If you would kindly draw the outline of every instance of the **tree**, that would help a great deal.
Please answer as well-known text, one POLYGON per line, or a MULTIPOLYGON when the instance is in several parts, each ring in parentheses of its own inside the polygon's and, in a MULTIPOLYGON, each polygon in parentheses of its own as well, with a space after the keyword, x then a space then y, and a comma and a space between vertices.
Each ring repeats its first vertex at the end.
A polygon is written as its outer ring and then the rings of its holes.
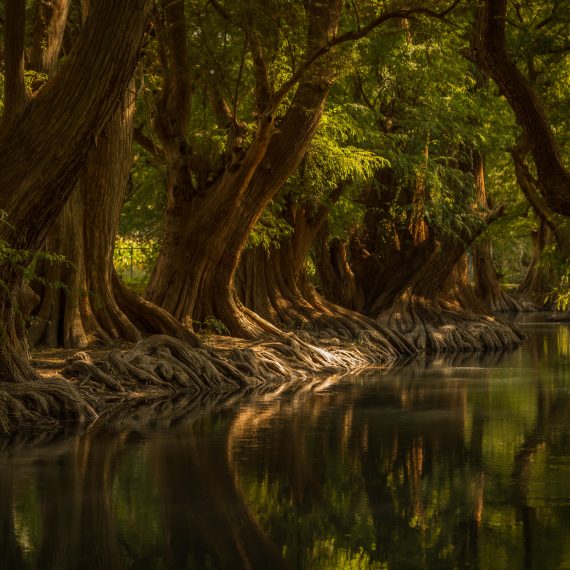
MULTIPOLYGON (((121 340, 134 341, 142 339, 142 333, 171 333, 196 346, 199 342, 166 312, 128 291, 115 274, 113 263, 114 242, 132 163, 133 118, 135 110, 136 89, 134 79, 123 94, 121 104, 105 127, 99 133, 96 146, 92 149, 75 189, 47 236, 46 249, 66 258, 62 260, 45 259, 37 269, 36 289, 41 296, 41 302, 28 335, 33 345, 84 347, 94 340, 110 343, 121 340)), ((65 26, 61 22, 66 9, 61 3, 58 10, 48 23, 42 6, 37 13, 32 51, 41 67, 35 70, 47 74, 54 69, 65 26), (39 33, 39 20, 44 24, 43 33, 39 33)), ((89 2, 83 2, 81 15, 84 20, 89 10, 89 2)))
MULTIPOLYGON (((233 334, 254 338, 265 332, 277 334, 277 330, 245 309, 235 295, 233 277, 249 235, 268 203, 300 163, 316 130, 331 87, 336 79, 338 63, 333 57, 324 57, 336 45, 360 38, 387 20, 406 16, 414 11, 436 13, 424 8, 402 8, 380 14, 356 31, 337 33, 343 4, 337 0, 310 2, 287 13, 302 22, 307 33, 295 39, 290 72, 283 81, 277 65, 269 66, 270 61, 280 62, 285 57, 282 52, 289 44, 286 36, 276 35, 267 18, 254 18, 255 10, 264 11, 253 2, 234 12, 215 3, 218 17, 226 20, 229 38, 242 37, 244 49, 231 59, 244 62, 235 70, 238 94, 245 68, 253 71, 249 81, 254 94, 247 121, 239 121, 236 95, 231 106, 224 98, 216 60, 208 62, 207 85, 203 88, 211 102, 211 112, 217 126, 226 136, 221 159, 218 154, 213 164, 198 153, 187 130, 190 111, 189 76, 183 7, 165 2, 163 9, 163 24, 159 33, 165 71, 161 102, 156 119, 157 131, 169 170, 168 202, 162 248, 146 292, 147 298, 163 307, 187 325, 215 316, 233 334)), ((280 29, 290 29, 284 14, 278 10, 280 29)), ((195 30, 196 37, 208 39, 207 30, 195 30)))
POLYGON ((1 194, 0 207, 8 215, 0 233, 5 252, 0 269, 3 285, 0 295, 0 305, 4 319, 0 343, 0 377, 3 382, 35 381, 39 376, 27 361, 25 344, 18 334, 18 312, 16 292, 21 281, 24 267, 42 243, 49 228, 71 194, 88 153, 95 143, 97 135, 113 114, 132 76, 150 13, 151 0, 130 0, 120 3, 109 0, 101 0, 91 13, 72 53, 54 78, 50 80, 13 120, 5 121, 0 132, 0 179, 6 191, 1 194))
MULTIPOLYGON (((472 56, 478 64, 496 83, 511 107, 525 133, 535 163, 540 191, 550 208, 559 214, 570 215, 570 173, 564 166, 559 147, 547 117, 542 103, 532 86, 512 60, 508 52, 506 37, 507 7, 507 0, 486 0, 484 8, 479 10, 480 26, 479 38, 472 56)), ((562 2, 554 2, 551 6, 550 13, 544 18, 544 23, 555 21, 561 16, 560 12, 566 9, 562 2)))

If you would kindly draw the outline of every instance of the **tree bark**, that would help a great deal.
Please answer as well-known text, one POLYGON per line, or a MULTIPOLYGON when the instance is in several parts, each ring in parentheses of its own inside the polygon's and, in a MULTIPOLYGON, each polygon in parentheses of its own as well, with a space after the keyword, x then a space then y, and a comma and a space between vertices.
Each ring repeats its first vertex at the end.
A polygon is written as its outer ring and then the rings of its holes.
MULTIPOLYGON (((162 248, 145 294, 148 299, 160 305, 189 327, 196 321, 202 322, 209 317, 216 317, 233 334, 246 337, 256 337, 265 332, 277 332, 274 328, 243 307, 235 292, 234 275, 249 235, 268 203, 300 162, 316 130, 333 79, 330 70, 320 69, 318 73, 314 71, 301 82, 277 130, 274 113, 262 112, 253 141, 245 151, 234 143, 239 137, 239 124, 234 126, 224 172, 210 185, 198 192, 191 183, 189 172, 191 161, 187 144, 181 144, 175 128, 169 135, 162 127, 158 129, 167 158, 168 172, 168 203, 162 248)), ((309 7, 309 49, 313 51, 324 45, 337 29, 341 3, 337 0, 329 0, 323 3, 311 3, 309 7)), ((173 95, 180 91, 174 82, 167 91, 173 95)), ((176 29, 171 19, 170 36, 174 42, 176 29)), ((186 109, 186 103, 180 102, 170 108, 186 109)), ((159 123, 174 124, 167 116, 160 119, 159 123)), ((179 68, 173 56, 170 61, 171 69, 179 68)), ((169 106, 163 105, 162 113, 167 113, 169 106)))
MULTIPOLYGON (((0 179, 4 188, 11 189, 0 196, 0 209, 6 211, 9 224, 3 224, 0 235, 12 248, 25 251, 37 250, 41 245, 49 228, 69 197, 96 137, 115 110, 133 74, 151 7, 151 0, 126 0, 118 4, 113 0, 100 0, 90 16, 73 52, 56 77, 49 81, 27 105, 16 122, 4 123, 0 131, 0 179)), ((7 259, 0 268, 4 285, 0 294, 0 306, 4 319, 0 343, 0 380, 11 382, 38 379, 37 372, 27 363, 25 346, 18 332, 19 321, 16 294, 22 278, 22 266, 7 259)))
POLYGON ((486 0, 484 9, 481 13, 483 18, 479 40, 474 55, 478 64, 496 82, 515 114, 527 137, 537 170, 539 188, 549 207, 560 214, 570 215, 570 172, 564 167, 559 148, 541 102, 531 85, 512 61, 507 50, 505 35, 507 0, 486 0))
POLYGON ((543 250, 552 239, 552 234, 547 224, 540 218, 538 231, 533 232, 533 250, 530 263, 523 279, 517 289, 522 301, 527 301, 539 308, 543 307, 548 290, 549 277, 542 263, 541 264, 543 250))
POLYGON ((360 312, 364 311, 364 300, 361 295, 349 259, 349 252, 346 242, 337 237, 329 241, 326 230, 321 231, 316 245, 315 260, 319 281, 319 290, 326 299, 347 309, 360 312))
MULTIPOLYGON (((353 242, 351 253, 352 265, 358 286, 363 292, 365 313, 382 325, 396 330, 421 350, 432 352, 464 350, 502 349, 518 345, 522 337, 509 325, 488 315, 489 311, 476 296, 467 279, 466 245, 476 236, 472 233, 454 238, 439 234, 436 228, 425 225, 421 232, 417 231, 419 220, 418 213, 411 213, 406 227, 398 227, 391 220, 389 212, 393 197, 386 191, 379 197, 375 191, 363 193, 362 199, 367 206, 364 228, 353 242)), ((416 184, 413 188, 394 193, 404 206, 415 203, 416 184)), ((394 187, 393 174, 389 172, 378 173, 386 189, 394 187)))
POLYGON ((24 54, 25 32, 25 0, 6 0, 4 17, 5 21, 4 48, 5 84, 3 122, 14 121, 18 113, 26 103, 26 93, 24 79, 24 54))
MULTIPOLYGON (((482 237, 473 243, 472 252, 475 280, 475 291, 478 297, 494 312, 518 312, 523 310, 522 306, 513 298, 504 291, 500 283, 499 276, 493 264, 491 241, 489 237, 482 237)), ((477 193, 477 202, 484 210, 489 210, 489 202, 487 198, 485 182, 485 169, 483 157, 477 150, 473 152, 473 170, 477 193)))
POLYGON ((31 68, 51 75, 56 69, 64 35, 70 3, 70 0, 36 0, 35 4, 36 12, 32 34, 33 38, 30 53, 30 64, 31 68))
MULTIPOLYGON (((121 104, 98 138, 96 147, 90 152, 76 188, 48 235, 46 242, 46 251, 66 256, 63 262, 44 262, 38 272, 42 279, 39 291, 43 299, 28 333, 32 345, 57 346, 81 348, 96 340, 109 344, 118 341, 134 342, 141 339, 144 333, 169 333, 189 341, 194 346, 200 345, 199 341, 166 312, 128 291, 115 275, 113 264, 114 241, 119 225, 120 214, 128 183, 132 160, 133 125, 136 95, 135 84, 132 80, 121 100, 121 104)), ((55 43, 59 41, 53 29, 43 33, 55 43)), ((40 51, 38 57, 42 65, 47 56, 40 51)), ((49 42, 45 49, 50 50, 49 42)))

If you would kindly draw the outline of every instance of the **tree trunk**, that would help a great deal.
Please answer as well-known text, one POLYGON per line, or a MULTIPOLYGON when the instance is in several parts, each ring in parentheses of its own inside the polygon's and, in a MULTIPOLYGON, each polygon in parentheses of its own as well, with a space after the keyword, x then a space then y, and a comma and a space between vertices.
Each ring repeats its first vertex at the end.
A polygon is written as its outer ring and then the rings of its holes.
MULTIPOLYGON (((9 224, 2 225, 0 235, 12 248, 29 252, 40 248, 49 228, 69 197, 97 133, 112 115, 132 76, 152 4, 150 0, 126 0, 118 4, 112 0, 100 0, 86 24, 74 50, 55 78, 49 81, 27 105, 17 121, 3 124, 0 130, 0 179, 4 188, 11 190, 0 195, 0 209, 6 212, 9 224)), ((3 285, 0 295, 0 306, 4 319, 0 343, 0 380, 10 382, 20 382, 39 378, 27 361, 25 347, 18 333, 18 312, 16 295, 22 276, 21 262, 5 260, 0 269, 3 285)))
MULTIPOLYGON (((36 287, 42 298, 40 307, 29 330, 29 337, 32 344, 52 347, 81 348, 96 340, 109 344, 115 341, 136 341, 141 339, 143 333, 169 333, 185 339, 195 346, 199 345, 199 341, 164 311, 130 292, 116 278, 113 263, 114 244, 132 162, 133 123, 136 97, 135 84, 132 80, 119 107, 98 138, 96 147, 91 151, 76 188, 49 232, 46 241, 46 251, 64 256, 64 261, 44 261, 37 273, 41 279, 36 287)), ((68 8, 64 0, 59 0, 55 5, 41 5, 35 22, 33 55, 40 70, 49 74, 55 67, 65 24, 62 19, 68 8)), ((90 8, 90 1, 82 5, 82 18, 86 19, 90 8)))
MULTIPOLYGON (((194 189, 189 174, 191 160, 185 138, 171 111, 179 108, 185 113, 188 105, 174 96, 181 91, 180 83, 164 81, 170 98, 162 105, 162 115, 157 123, 168 165, 168 201, 165 224, 166 230, 158 259, 145 294, 148 299, 163 307, 190 328, 194 321, 203 322, 210 317, 218 318, 232 335, 256 337, 265 332, 277 333, 276 329, 243 307, 235 292, 234 275, 251 231, 268 203, 301 161, 317 128, 333 78, 330 71, 324 68, 309 75, 300 84, 277 130, 274 124, 274 114, 262 113, 253 141, 247 149, 229 152, 226 168, 212 185, 199 192, 194 189)), ((327 42, 337 29, 341 3, 337 0, 330 0, 324 3, 310 3, 309 48, 312 52, 327 42)), ((178 29, 171 20, 168 47, 176 41, 178 29)), ((170 68, 174 70, 180 67, 179 56, 170 59, 170 68)))
MULTIPOLYGON (((498 274, 493 264, 491 244, 490 238, 483 237, 473 243, 472 251, 475 279, 475 291, 478 297, 494 312, 518 312, 523 310, 521 305, 502 289, 498 274)), ((485 182, 485 172, 484 159, 476 149, 473 153, 473 170, 477 193, 477 202, 484 209, 489 210, 489 202, 487 198, 485 182)))
POLYGON ((494 312, 519 312, 523 310, 522 306, 502 289, 497 271, 494 266, 492 257, 491 242, 490 238, 482 238, 472 245, 472 251, 475 279, 475 290, 478 297, 494 312))
POLYGON ((364 311, 364 300, 357 285, 354 273, 349 262, 349 255, 346 242, 337 237, 329 241, 326 230, 321 231, 316 245, 315 262, 319 280, 319 289, 325 299, 348 309, 360 312, 364 311))
POLYGON ((4 114, 2 118, 4 122, 15 121, 17 115, 26 102, 26 95, 24 79, 24 53, 25 31, 25 0, 6 0, 4 18, 5 22, 4 49, 5 82, 4 89, 4 114))
POLYGON ((422 266, 414 275, 410 283, 400 283, 402 293, 389 308, 380 312, 377 317, 378 321, 386 326, 392 327, 411 340, 422 350, 432 353, 460 350, 498 350, 516 347, 524 337, 508 323, 488 316, 485 306, 479 301, 471 289, 467 279, 467 260, 464 243, 448 244, 437 244, 431 254, 425 257, 422 266))
POLYGON ((128 291, 115 275, 113 264, 114 241, 118 229, 121 209, 128 182, 132 159, 133 122, 136 96, 134 82, 131 82, 120 107, 99 136, 97 146, 90 153, 78 185, 48 235, 46 246, 48 252, 65 255, 66 262, 44 262, 42 302, 29 333, 31 344, 82 348, 97 339, 107 344, 117 341, 136 341, 141 339, 144 333, 169 333, 189 341, 192 346, 199 346, 199 341, 166 312, 128 291))
POLYGON ((539 229, 533 233, 533 250, 531 260, 524 277, 517 290, 523 302, 527 301, 539 308, 544 306, 547 292, 549 279, 541 262, 542 254, 544 249, 552 239, 552 232, 544 221, 540 218, 539 225, 539 229))
MULTIPOLYGON (((275 325, 305 330, 322 338, 342 338, 351 342, 358 341, 362 350, 374 359, 380 360, 388 356, 413 354, 415 350, 404 339, 380 326, 365 316, 330 302, 317 293, 307 275, 306 262, 312 245, 326 219, 329 207, 324 205, 312 214, 308 205, 297 204, 289 206, 286 219, 293 229, 293 233, 278 244, 267 249, 260 246, 248 250, 244 253, 236 281, 244 304, 258 315, 275 325)), ((331 195, 333 202, 340 194, 340 190, 337 195, 331 195)))
POLYGON ((51 75, 56 69, 64 35, 70 3, 70 0, 51 0, 47 2, 43 0, 35 0, 36 12, 32 34, 33 38, 30 53, 30 67, 41 72, 51 75))
POLYGON ((477 62, 497 84, 514 112, 527 137, 537 170, 540 191, 551 209, 563 215, 570 215, 570 173, 564 166, 558 145, 545 113, 541 102, 531 85, 518 69, 508 54, 505 35, 507 0, 486 0, 484 8, 481 12, 482 23, 481 32, 474 55, 477 62))

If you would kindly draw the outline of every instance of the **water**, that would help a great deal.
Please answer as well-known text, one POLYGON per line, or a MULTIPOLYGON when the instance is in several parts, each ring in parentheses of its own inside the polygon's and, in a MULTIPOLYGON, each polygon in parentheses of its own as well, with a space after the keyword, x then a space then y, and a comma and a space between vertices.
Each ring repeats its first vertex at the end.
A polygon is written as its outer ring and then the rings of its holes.
POLYGON ((148 420, 149 414, 134 411, 113 426, 47 443, 29 443, 0 451, 0 569, 161 569, 258 568, 362 569, 506 568, 570 569, 570 331, 567 325, 523 324, 530 337, 525 346, 511 354, 438 360, 326 382, 313 389, 278 395, 255 396, 214 403, 206 414, 185 413, 184 401, 173 408, 171 425, 148 420))

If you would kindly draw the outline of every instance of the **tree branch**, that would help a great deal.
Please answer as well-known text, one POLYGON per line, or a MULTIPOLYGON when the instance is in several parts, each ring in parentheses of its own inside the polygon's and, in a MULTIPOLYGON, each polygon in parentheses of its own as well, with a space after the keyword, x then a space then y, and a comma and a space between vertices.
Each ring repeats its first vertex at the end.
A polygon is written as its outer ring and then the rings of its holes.
POLYGON ((394 19, 404 19, 416 15, 423 15, 439 19, 443 19, 454 10, 461 0, 455 0, 445 9, 439 12, 424 7, 418 7, 402 8, 381 14, 366 25, 355 30, 350 31, 334 37, 330 40, 322 45, 310 55, 272 97, 264 113, 271 116, 274 113, 281 102, 292 88, 299 82, 300 82, 315 63, 328 53, 335 47, 352 41, 356 41, 365 37, 378 27, 388 21, 394 19))
POLYGON ((142 130, 135 127, 134 130, 134 138, 135 142, 145 150, 155 159, 159 160, 163 160, 163 152, 162 148, 155 143, 151 138, 144 134, 142 130))

